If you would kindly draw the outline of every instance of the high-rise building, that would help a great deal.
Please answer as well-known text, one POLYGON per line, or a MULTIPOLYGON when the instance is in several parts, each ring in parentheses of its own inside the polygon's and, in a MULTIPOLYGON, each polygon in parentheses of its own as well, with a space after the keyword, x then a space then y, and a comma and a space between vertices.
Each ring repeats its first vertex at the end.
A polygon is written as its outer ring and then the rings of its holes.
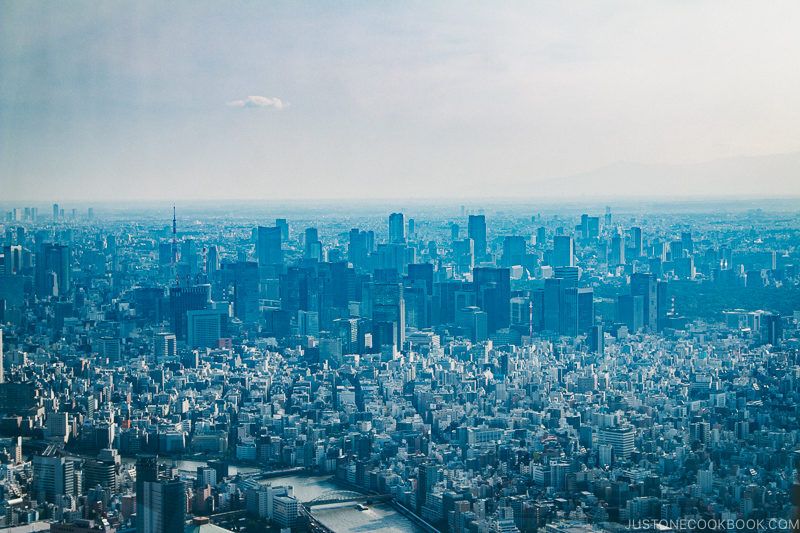
POLYGON ((159 362, 168 359, 174 358, 176 354, 176 334, 165 332, 159 332, 154 335, 153 343, 154 345, 154 359, 159 362))
POLYGON ((261 267, 272 265, 279 265, 283 263, 282 240, 282 231, 280 227, 269 227, 259 226, 257 229, 257 251, 258 265, 261 267))
POLYGON ((389 217, 389 242, 392 243, 401 244, 406 242, 406 228, 403 213, 392 213, 389 217))
POLYGON ((188 331, 187 326, 187 311, 207 309, 210 302, 210 285, 198 285, 189 287, 170 287, 170 325, 178 340, 186 340, 188 331))
POLYGON ((253 323, 259 319, 259 298, 260 290, 259 269, 260 265, 252 261, 240 261, 233 263, 224 263, 221 273, 223 287, 232 290, 232 294, 228 294, 229 299, 232 295, 234 316, 246 323, 253 323))
POLYGON ((510 301, 511 297, 510 284, 510 272, 509 268, 476 267, 473 271, 473 282, 476 294, 476 300, 479 307, 487 313, 487 324, 489 335, 500 329, 510 327, 510 301))
POLYGON ((319 240, 317 228, 310 227, 305 230, 304 247, 304 258, 320 261, 322 260, 322 245, 319 240))
POLYGON ((57 497, 63 495, 76 495, 76 492, 73 461, 64 457, 52 456, 37 456, 33 457, 33 480, 32 491, 33 495, 38 501, 54 503, 57 497))
POLYGON ((654 331, 657 329, 658 313, 657 280, 651 273, 633 273, 631 277, 630 285, 631 289, 631 295, 636 296, 641 296, 643 299, 643 317, 642 322, 643 326, 649 328, 654 331))
POLYGON ((402 347, 405 339, 405 302, 403 296, 403 287, 401 283, 375 283, 372 287, 372 317, 375 330, 373 338, 378 337, 375 341, 377 347, 385 345, 393 345, 398 348, 402 347))
POLYGON ((474 252, 475 256, 478 260, 482 260, 487 255, 487 232, 485 216, 483 215, 469 215, 468 222, 468 237, 474 241, 474 252))
POLYGON ((629 232, 631 241, 631 248, 630 248, 633 253, 633 259, 638 258, 642 256, 643 247, 643 243, 642 232, 641 228, 635 226, 630 228, 629 232))
POLYGON ((141 529, 137 528, 137 532, 148 533, 170 533, 183 530, 185 526, 185 517, 187 504, 186 485, 182 480, 176 478, 171 480, 144 481, 142 485, 142 493, 143 503, 142 508, 143 516, 141 522, 141 529))
POLYGON ((474 266, 475 260, 474 240, 470 238, 465 239, 453 242, 453 249, 454 259, 457 271, 462 274, 470 272, 474 266))
POLYGON ((357 269, 362 270, 367 268, 369 255, 371 251, 370 238, 370 233, 353 228, 350 232, 349 236, 348 255, 349 262, 357 269))
POLYGON ((572 237, 565 235, 558 235, 554 237, 554 245, 552 261, 551 262, 553 267, 568 266, 575 266, 574 247, 574 241, 572 237))
POLYGON ((71 288, 71 261, 70 246, 61 244, 43 243, 36 255, 36 283, 37 293, 41 296, 60 296, 68 294, 71 288))
POLYGON ((187 348, 194 349, 217 348, 219 345, 219 341, 222 336, 222 328, 224 316, 220 310, 216 309, 206 309, 204 310, 193 310, 187 311, 187 348))
POLYGON ((282 242, 287 242, 289 239, 289 227, 287 219, 283 218, 276 218, 275 226, 280 229, 281 237, 282 242))
POLYGON ((599 443, 612 446, 614 457, 617 459, 627 459, 635 450, 635 430, 633 426, 625 425, 619 426, 602 428, 599 433, 599 443))
POLYGON ((611 239, 608 255, 608 265, 611 267, 615 267, 620 265, 624 265, 626 261, 624 240, 619 232, 615 232, 611 239))
POLYGON ((520 236, 508 236, 504 238, 503 245, 502 265, 506 267, 509 267, 517 265, 522 265, 525 263, 526 247, 526 241, 524 237, 520 236))

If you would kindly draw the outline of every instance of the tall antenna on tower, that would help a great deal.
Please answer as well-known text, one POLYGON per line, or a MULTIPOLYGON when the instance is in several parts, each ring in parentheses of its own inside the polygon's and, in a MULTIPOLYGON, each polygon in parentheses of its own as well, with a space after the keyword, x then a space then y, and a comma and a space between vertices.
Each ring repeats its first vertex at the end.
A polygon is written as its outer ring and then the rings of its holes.
POLYGON ((177 261, 177 232, 176 213, 176 209, 174 204, 173 206, 173 210, 172 233, 172 265, 174 266, 177 261))
POLYGON ((180 286, 180 280, 178 275, 176 266, 178 257, 177 236, 177 232, 176 209, 173 203, 173 210, 172 233, 172 267, 175 272, 176 280, 176 284, 180 286))

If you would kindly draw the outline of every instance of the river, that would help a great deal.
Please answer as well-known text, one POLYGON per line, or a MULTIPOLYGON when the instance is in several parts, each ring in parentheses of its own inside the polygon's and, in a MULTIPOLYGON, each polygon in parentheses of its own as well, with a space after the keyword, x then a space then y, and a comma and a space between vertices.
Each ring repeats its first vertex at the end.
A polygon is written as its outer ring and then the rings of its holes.
MULTIPOLYGON (((353 502, 312 507, 312 514, 322 524, 337 533, 342 532, 415 533, 423 531, 394 509, 390 504, 383 502, 369 505, 367 510, 361 512, 353 502)), ((291 475, 261 480, 263 484, 280 485, 292 485, 295 498, 302 502, 307 502, 328 491, 341 489, 330 476, 291 475)), ((198 467, 207 465, 204 461, 186 460, 176 460, 175 464, 183 476, 194 477, 198 467)), ((260 468, 242 466, 238 467, 231 465, 229 469, 231 475, 258 472, 260 468)), ((125 462, 135 462, 135 460, 125 458, 125 462)), ((172 464, 167 458, 166 463, 172 464)))
MULTIPOLYGON (((369 504, 367 511, 359 511, 353 502, 347 503, 312 507, 312 515, 323 525, 336 532, 416 533, 422 531, 409 520, 398 512, 388 503, 369 504)), ((302 502, 307 502, 324 493, 333 490, 341 490, 341 487, 334 483, 331 476, 317 476, 296 475, 268 479, 262 482, 274 485, 292 485, 295 497, 302 502)))

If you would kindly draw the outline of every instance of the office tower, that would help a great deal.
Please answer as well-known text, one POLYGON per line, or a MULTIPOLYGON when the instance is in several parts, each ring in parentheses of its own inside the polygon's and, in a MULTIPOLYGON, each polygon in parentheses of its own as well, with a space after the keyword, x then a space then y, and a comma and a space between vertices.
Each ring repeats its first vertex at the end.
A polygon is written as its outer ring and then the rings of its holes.
POLYGON ((0 384, 4 383, 4 360, 3 333, 3 329, 0 328, 0 384))
POLYGON ((588 335, 589 347, 590 351, 599 355, 603 355, 605 347, 605 334, 602 325, 596 324, 591 327, 588 335))
POLYGON ((636 296, 641 296, 643 299, 643 318, 642 322, 643 326, 655 331, 657 327, 658 308, 657 285, 657 280, 652 274, 646 273, 635 273, 631 275, 631 295, 636 296))
POLYGON ((574 241, 571 236, 561 235, 554 236, 554 245, 552 261, 551 262, 553 267, 566 266, 575 266, 574 249, 574 241))
POLYGON ((456 325, 466 330, 468 337, 474 342, 480 342, 486 340, 489 334, 488 325, 488 314, 476 306, 467 306, 456 310, 456 325))
POLYGON ((524 237, 520 236, 508 236, 504 238, 503 247, 502 266, 509 267, 517 265, 522 265, 525 263, 526 247, 526 241, 524 237))
POLYGON ((171 287, 169 292, 170 306, 170 325, 172 330, 175 334, 177 339, 185 341, 187 337, 187 312, 193 310, 200 310, 208 308, 210 300, 210 285, 198 285, 189 287, 171 287))
POLYGON ((433 264, 429 263, 423 263, 419 264, 408 264, 408 274, 407 276, 410 281, 410 285, 413 286, 420 284, 425 288, 426 294, 431 295, 433 292, 433 275, 434 273, 433 264))
POLYGON ((530 298, 519 296, 511 298, 510 303, 510 323, 512 326, 520 328, 524 330, 524 334, 530 334, 530 327, 532 323, 532 303, 530 298))
POLYGON ((116 472, 119 461, 118 451, 114 449, 102 449, 95 459, 90 459, 84 462, 83 467, 86 488, 93 488, 98 485, 104 488, 113 491, 117 491, 117 476, 116 472))
POLYGON ((368 233, 354 228, 350 232, 349 236, 348 255, 348 260, 356 269, 366 269, 368 265, 368 259, 370 248, 368 245, 368 233))
POLYGON ((53 221, 57 221, 59 218, 60 211, 59 206, 56 202, 52 205, 52 209, 53 221))
POLYGON ((232 291, 232 299, 234 306, 234 316, 246 323, 252 323, 258 320, 260 312, 259 305, 260 282, 259 277, 259 264, 252 261, 242 261, 234 263, 225 263, 221 272, 223 286, 232 291))
POLYGON ((418 469, 416 493, 416 503, 418 513, 421 509, 425 502, 426 496, 439 480, 439 473, 438 466, 433 463, 426 463, 419 466, 418 469))
POLYGON ((545 331, 556 333, 560 330, 561 302, 561 295, 565 281, 559 278, 549 278, 545 280, 542 296, 543 319, 542 326, 545 331))
POLYGON ((210 245, 207 249, 206 257, 205 272, 209 278, 213 278, 215 274, 220 268, 219 253, 218 249, 216 245, 210 245))
POLYGON ((661 280, 657 280, 657 319, 656 323, 657 331, 662 331, 666 325, 668 313, 670 309, 669 294, 669 286, 668 282, 661 280))
POLYGON ((413 218, 409 218, 408 223, 408 236, 411 237, 415 235, 416 226, 415 225, 415 221, 413 218))
POLYGON ((478 306, 487 313, 487 324, 489 335, 500 329, 510 327, 510 270, 506 268, 476 267, 473 271, 473 280, 478 306))
POLYGON ((217 348, 222 334, 223 315, 219 309, 206 309, 204 310, 193 310, 187 311, 187 348, 194 349, 217 348))
POLYGON ((41 296, 63 296, 69 293, 71 286, 71 255, 69 246, 60 244, 44 243, 36 255, 36 283, 37 293, 41 296))
POLYGON ((681 237, 680 241, 681 243, 681 247, 683 251, 689 254, 694 254, 694 247, 691 232, 681 232, 681 237))
POLYGON ((289 228, 288 221, 284 218, 277 218, 275 224, 280 230, 281 238, 282 242, 287 242, 289 239, 289 228))
POLYGON ((460 229, 458 225, 459 224, 451 223, 450 226, 450 240, 452 241, 456 241, 459 239, 459 235, 460 229))
POLYGON ((145 531, 145 514, 149 507, 145 499, 145 486, 146 484, 158 481, 158 458, 154 455, 141 455, 137 457, 135 469, 136 473, 135 491, 136 493, 136 533, 145 531))
POLYGON ((454 260, 457 271, 462 274, 470 272, 474 266, 475 262, 475 256, 474 241, 470 238, 469 238, 453 242, 453 248, 454 260))
POLYGON ((56 456, 42 456, 38 455, 33 457, 33 480, 32 491, 33 495, 38 501, 54 503, 57 497, 63 495, 76 495, 74 465, 72 460, 56 456))
POLYGON ((588 230, 588 239, 598 239, 600 232, 600 218, 596 216, 589 216, 587 222, 588 230))
POLYGON ((406 242, 406 230, 403 213, 392 213, 389 217, 389 243, 401 244, 406 242))
POLYGON ((544 247, 546 243, 546 227, 541 226, 536 229, 536 245, 540 248, 544 247))
POLYGON ((576 228, 581 233, 581 239, 586 240, 588 239, 589 229, 589 224, 588 222, 589 218, 588 214, 581 214, 580 224, 576 228))
POLYGON ((304 247, 304 258, 320 261, 322 260, 322 246, 320 241, 319 241, 317 228, 310 227, 305 230, 304 247))
POLYGON ((609 267, 614 267, 625 264, 626 260, 625 255, 625 247, 624 240, 619 232, 615 232, 611 239, 608 255, 608 263, 609 267))
POLYGON ((776 348, 780 347, 783 333, 782 328, 781 316, 778 314, 764 312, 761 317, 761 339, 764 344, 769 344, 776 348))
POLYGON ((614 457, 617 459, 627 459, 635 450, 635 430, 633 426, 625 425, 624 426, 610 427, 600 429, 599 434, 599 443, 612 446, 614 457))
POLYGON ((616 309, 617 322, 625 324, 631 333, 635 333, 642 329, 645 311, 644 297, 639 295, 635 296, 622 294, 617 296, 617 311, 616 309))
POLYGON ((634 227, 636 226, 630 228, 629 232, 631 241, 631 246, 630 248, 633 253, 633 260, 642 256, 643 248, 643 242, 642 231, 640 227, 634 227))
POLYGON ((298 334, 304 336, 311 336, 318 337, 320 333, 319 318, 319 313, 315 311, 298 310, 297 315, 297 320, 298 334))
POLYGON ((587 333, 594 321, 593 292, 592 288, 579 288, 573 287, 564 287, 560 294, 559 311, 559 318, 558 333, 562 335, 571 336, 576 336, 587 333))
POLYGON ((282 242, 282 231, 280 227, 269 227, 259 226, 257 229, 257 250, 258 266, 261 267, 272 265, 279 265, 283 263, 282 242))
POLYGON ((145 481, 142 486, 143 508, 143 515, 140 530, 137 526, 137 532, 148 533, 170 533, 183 531, 187 504, 186 487, 185 483, 176 477, 172 480, 150 481, 145 481))
POLYGON ((22 272, 23 264, 23 247, 20 245, 7 245, 3 247, 4 269, 4 273, 7 275, 17 275, 22 272))
POLYGON ((176 344, 177 342, 175 334, 164 332, 159 332, 154 335, 153 343, 154 345, 154 355, 155 361, 159 362, 168 359, 174 358, 176 354, 176 344))
POLYGON ((402 283, 375 283, 372 287, 372 313, 373 325, 377 333, 375 346, 393 345, 398 348, 402 348, 405 338, 405 304, 402 283))
POLYGON ((475 256, 478 260, 482 260, 487 255, 487 232, 485 216, 483 215, 470 215, 468 219, 468 237, 474 241, 474 252, 475 256))

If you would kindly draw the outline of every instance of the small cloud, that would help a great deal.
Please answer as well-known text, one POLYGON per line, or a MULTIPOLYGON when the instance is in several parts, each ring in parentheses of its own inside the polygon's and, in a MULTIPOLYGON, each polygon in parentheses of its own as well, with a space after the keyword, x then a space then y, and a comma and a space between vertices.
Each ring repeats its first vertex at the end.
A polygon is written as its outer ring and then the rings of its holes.
POLYGON ((247 96, 246 98, 227 102, 226 106, 241 108, 263 108, 270 107, 278 110, 282 110, 289 106, 288 102, 285 102, 277 97, 255 96, 247 96))

